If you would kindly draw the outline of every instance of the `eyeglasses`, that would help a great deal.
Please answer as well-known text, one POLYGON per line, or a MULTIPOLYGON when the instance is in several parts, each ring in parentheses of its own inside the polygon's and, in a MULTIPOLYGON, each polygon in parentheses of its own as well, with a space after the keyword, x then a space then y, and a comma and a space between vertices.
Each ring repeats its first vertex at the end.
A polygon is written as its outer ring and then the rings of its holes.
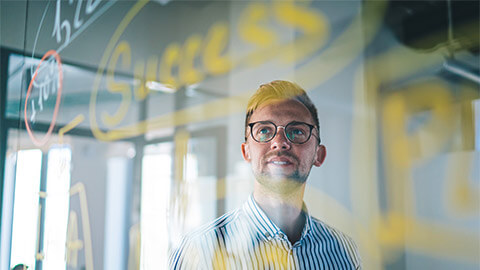
POLYGON ((278 126, 272 122, 268 121, 257 121, 259 122, 249 123, 251 137, 256 141, 260 143, 265 143, 270 141, 276 136, 278 128, 281 127, 284 129, 284 133, 287 139, 291 142, 295 144, 302 144, 308 141, 312 135, 318 139, 318 143, 320 144, 320 138, 312 134, 312 130, 316 127, 315 126, 302 122, 293 121, 284 126, 278 126))

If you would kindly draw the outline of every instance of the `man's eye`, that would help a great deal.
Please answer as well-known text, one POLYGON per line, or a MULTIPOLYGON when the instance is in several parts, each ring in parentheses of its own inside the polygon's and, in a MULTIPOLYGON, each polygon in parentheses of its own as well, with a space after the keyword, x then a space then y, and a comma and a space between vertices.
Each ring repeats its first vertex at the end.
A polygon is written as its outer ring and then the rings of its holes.
POLYGON ((266 134, 270 132, 270 130, 266 128, 264 128, 260 130, 259 133, 262 134, 266 134))
POLYGON ((292 132, 292 134, 297 135, 302 135, 306 133, 302 130, 300 129, 294 129, 290 132, 292 132))

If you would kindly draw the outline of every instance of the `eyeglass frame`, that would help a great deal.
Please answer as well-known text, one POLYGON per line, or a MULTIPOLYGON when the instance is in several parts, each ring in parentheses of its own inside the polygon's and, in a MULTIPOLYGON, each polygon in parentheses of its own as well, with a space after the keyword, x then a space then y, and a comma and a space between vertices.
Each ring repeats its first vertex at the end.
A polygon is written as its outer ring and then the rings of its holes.
MULTIPOLYGON (((304 122, 298 121, 292 121, 283 126, 281 125, 276 125, 276 124, 272 122, 267 120, 268 121, 258 121, 250 123, 247 125, 250 129, 250 135, 254 141, 258 142, 259 143, 267 143, 274 139, 276 136, 278 132, 278 127, 282 127, 284 131, 284 135, 287 139, 291 143, 299 145, 304 144, 309 141, 312 135, 318 139, 318 145, 320 145, 321 141, 320 137, 314 134, 313 135, 312 129, 316 129, 319 134, 319 129, 317 129, 315 125, 312 125, 304 122), (286 132, 286 127, 291 124, 303 124, 307 125, 310 129, 309 136, 304 142, 300 143, 293 142, 287 135, 286 132), (258 123, 268 123, 272 124, 275 128, 275 131, 273 137, 266 141, 257 141, 253 135, 253 126, 258 123)), ((245 137, 245 142, 247 139, 247 137, 245 137)))

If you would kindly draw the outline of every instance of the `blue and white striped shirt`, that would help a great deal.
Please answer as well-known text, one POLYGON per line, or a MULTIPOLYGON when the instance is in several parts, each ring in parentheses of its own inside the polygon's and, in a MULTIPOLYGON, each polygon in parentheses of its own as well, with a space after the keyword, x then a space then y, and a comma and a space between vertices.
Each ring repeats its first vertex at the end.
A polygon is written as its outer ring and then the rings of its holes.
POLYGON ((177 250, 170 255, 169 262, 170 269, 361 269, 360 259, 356 245, 351 238, 339 231, 312 217, 306 212, 306 222, 300 239, 292 246, 287 237, 267 216, 250 196, 242 207, 232 212, 225 214, 214 221, 189 234, 185 237, 177 250))

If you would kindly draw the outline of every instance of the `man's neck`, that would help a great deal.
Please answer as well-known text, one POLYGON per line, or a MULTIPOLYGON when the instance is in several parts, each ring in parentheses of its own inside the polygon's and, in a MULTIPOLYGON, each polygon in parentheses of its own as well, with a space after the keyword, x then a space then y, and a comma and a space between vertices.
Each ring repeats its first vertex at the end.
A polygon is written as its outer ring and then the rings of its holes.
POLYGON ((256 181, 253 195, 256 202, 271 220, 287 235, 289 240, 293 244, 300 239, 305 223, 305 216, 302 210, 305 185, 304 184, 297 189, 287 194, 279 194, 267 189, 257 182, 256 181))

